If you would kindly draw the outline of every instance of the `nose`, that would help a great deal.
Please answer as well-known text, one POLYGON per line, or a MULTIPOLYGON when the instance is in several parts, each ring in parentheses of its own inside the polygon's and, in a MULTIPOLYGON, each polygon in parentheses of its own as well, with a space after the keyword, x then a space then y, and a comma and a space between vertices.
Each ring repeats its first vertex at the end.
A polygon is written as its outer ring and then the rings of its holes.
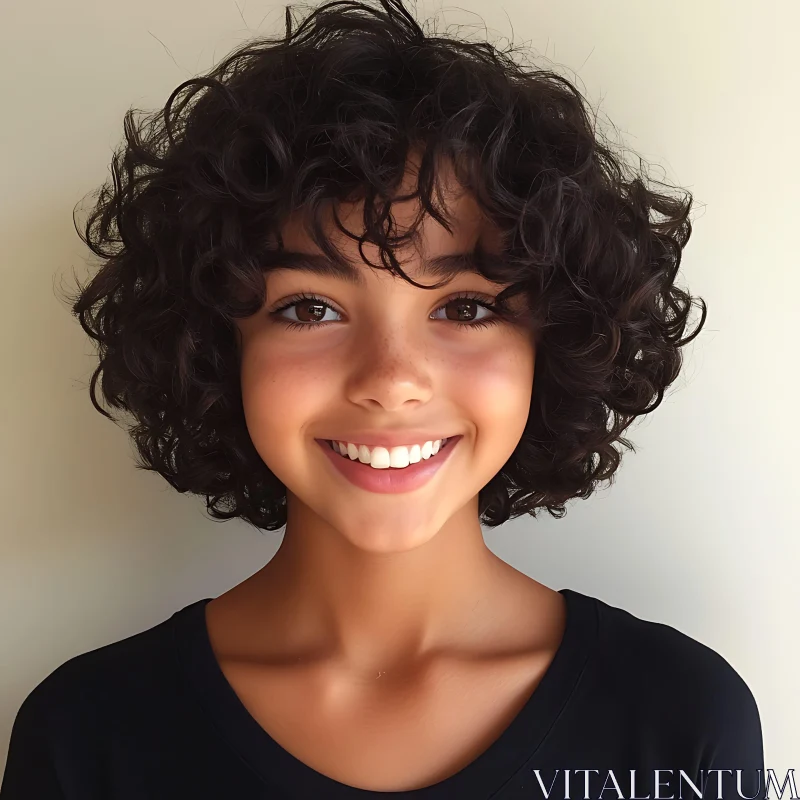
POLYGON ((361 341, 349 359, 350 367, 346 382, 346 389, 349 401, 366 406, 380 407, 388 411, 395 411, 410 405, 425 404, 432 398, 434 383, 430 370, 430 362, 423 338, 397 328, 389 332, 382 331, 365 337, 366 341, 361 341))

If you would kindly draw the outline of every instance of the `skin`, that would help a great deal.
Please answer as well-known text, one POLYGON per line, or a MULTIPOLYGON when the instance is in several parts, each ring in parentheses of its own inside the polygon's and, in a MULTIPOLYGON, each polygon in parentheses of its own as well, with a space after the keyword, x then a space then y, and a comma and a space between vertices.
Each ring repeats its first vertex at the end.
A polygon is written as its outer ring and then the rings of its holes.
MULTIPOLYGON (((488 550, 478 521, 478 491, 501 469, 519 443, 530 407, 536 350, 531 333, 507 322, 474 330, 458 328, 441 306, 463 291, 484 293, 489 301, 503 288, 475 274, 463 275, 431 292, 363 264, 355 242, 346 239, 331 224, 328 235, 363 271, 364 287, 291 269, 268 272, 266 305, 259 313, 239 321, 242 395, 248 432, 262 459, 287 487, 288 524, 280 548, 267 566, 207 605, 208 636, 224 673, 247 709, 281 745, 313 768, 342 782, 378 791, 409 790, 441 780, 471 761, 491 744, 519 711, 550 664, 563 634, 566 613, 561 595, 511 567, 488 550), (359 428, 420 428, 464 435, 448 461, 427 484, 411 493, 379 494, 359 489, 333 470, 315 440, 359 428), (266 313, 301 291, 332 301, 319 330, 290 330, 266 313)), ((427 284, 416 272, 421 257, 470 251, 478 240, 488 249, 496 247, 497 233, 444 166, 440 176, 454 221, 452 234, 428 216, 422 224, 422 250, 399 257, 407 274, 427 284)), ((289 219, 281 232, 287 249, 319 254, 297 217, 289 219)), ((410 224, 420 208, 412 201, 392 207, 398 226, 410 224)), ((340 219, 355 233, 361 216, 360 206, 341 206, 340 219)), ((295 305, 280 314, 290 321, 310 319, 295 305)), ((365 255, 378 264, 377 249, 365 244, 365 255)), ((473 306, 475 319, 492 313, 473 306)), ((412 161, 405 179, 413 180, 412 161)))

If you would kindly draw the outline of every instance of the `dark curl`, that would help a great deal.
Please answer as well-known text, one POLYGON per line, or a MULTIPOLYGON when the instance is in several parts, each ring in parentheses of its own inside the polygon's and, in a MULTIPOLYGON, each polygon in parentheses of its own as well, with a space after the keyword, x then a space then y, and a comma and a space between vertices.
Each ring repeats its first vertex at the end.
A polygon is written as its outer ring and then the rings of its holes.
POLYGON ((261 529, 276 530, 286 525, 286 488, 264 464, 248 434, 242 404, 236 319, 256 313, 265 302, 264 272, 280 261, 280 225, 295 209, 309 209, 316 243, 334 260, 341 257, 319 228, 322 209, 363 199, 365 241, 380 247, 382 267, 410 282, 391 250, 405 238, 392 235, 391 201, 396 200, 411 148, 423 153, 415 195, 423 210, 449 229, 446 215, 433 202, 435 166, 443 157, 503 235, 502 253, 480 270, 488 279, 510 285, 503 295, 526 293, 538 352, 529 420, 515 453, 479 494, 480 521, 490 526, 545 507, 553 517, 563 517, 568 499, 589 496, 601 480, 610 482, 622 459, 614 444, 635 449, 622 435, 635 418, 655 409, 681 369, 681 347, 697 335, 705 322, 706 304, 694 333, 684 336, 693 297, 673 285, 690 233, 691 194, 679 200, 653 191, 598 139, 580 91, 558 74, 522 66, 491 44, 427 35, 398 0, 340 1, 316 7, 295 30, 287 7, 285 38, 253 40, 238 48, 206 76, 184 82, 172 93, 164 109, 135 123, 132 109, 124 115, 125 144, 113 154, 112 181, 103 184, 81 238, 104 263, 71 301, 82 328, 98 343, 99 363, 89 386, 93 405, 108 418, 96 399, 98 378, 106 403, 135 417, 129 430, 142 461, 136 467, 158 472, 178 491, 203 495, 212 518, 240 518, 261 529))

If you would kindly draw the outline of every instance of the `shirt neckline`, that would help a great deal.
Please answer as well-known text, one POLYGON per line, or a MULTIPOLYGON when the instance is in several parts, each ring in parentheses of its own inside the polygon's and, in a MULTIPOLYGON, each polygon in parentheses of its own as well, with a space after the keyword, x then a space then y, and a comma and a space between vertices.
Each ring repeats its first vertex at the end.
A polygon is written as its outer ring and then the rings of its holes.
POLYGON ((566 620, 561 642, 546 672, 522 708, 493 743, 460 771, 432 785, 408 791, 377 792, 344 784, 313 769, 286 750, 266 732, 245 707, 222 672, 212 648, 205 620, 205 607, 212 598, 200 599, 173 614, 172 621, 177 660, 184 680, 190 685, 209 719, 233 749, 266 784, 280 787, 289 796, 324 797, 330 800, 366 800, 371 797, 389 800, 441 800, 452 797, 489 797, 522 768, 544 741, 572 694, 591 654, 598 634, 598 613, 595 599, 571 589, 560 589, 566 601, 566 620))

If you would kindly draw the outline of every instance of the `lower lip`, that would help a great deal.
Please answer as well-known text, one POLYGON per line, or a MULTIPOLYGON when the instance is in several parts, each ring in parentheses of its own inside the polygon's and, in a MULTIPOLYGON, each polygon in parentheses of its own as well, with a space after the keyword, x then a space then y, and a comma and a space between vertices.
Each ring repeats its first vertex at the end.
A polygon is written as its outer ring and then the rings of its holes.
POLYGON ((412 491, 426 484, 448 459, 463 436, 459 435, 450 438, 445 446, 440 448, 437 454, 403 468, 395 468, 375 469, 359 461, 344 457, 334 451, 328 441, 316 439, 334 467, 351 483, 365 490, 378 493, 400 493, 412 491))

